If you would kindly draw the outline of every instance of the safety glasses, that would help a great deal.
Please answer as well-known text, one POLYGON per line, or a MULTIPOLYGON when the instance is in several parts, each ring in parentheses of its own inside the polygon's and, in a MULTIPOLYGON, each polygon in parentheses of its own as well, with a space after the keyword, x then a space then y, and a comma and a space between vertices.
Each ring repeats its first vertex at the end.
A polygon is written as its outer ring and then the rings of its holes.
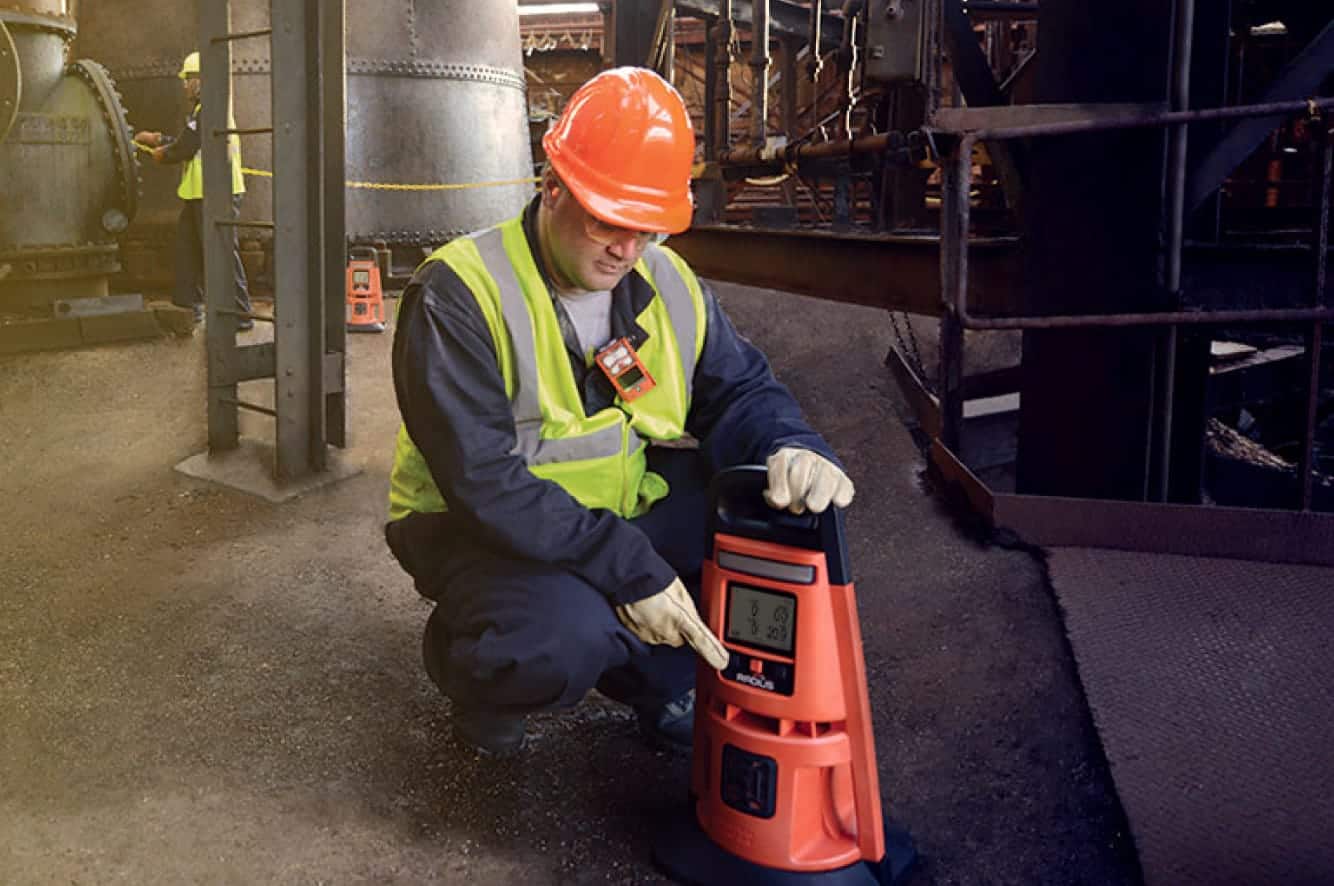
POLYGON ((603 246, 607 246, 632 240, 635 247, 642 249, 651 244, 659 244, 667 239, 668 234, 660 232, 642 232, 606 223, 584 211, 584 230, 589 239, 603 246))

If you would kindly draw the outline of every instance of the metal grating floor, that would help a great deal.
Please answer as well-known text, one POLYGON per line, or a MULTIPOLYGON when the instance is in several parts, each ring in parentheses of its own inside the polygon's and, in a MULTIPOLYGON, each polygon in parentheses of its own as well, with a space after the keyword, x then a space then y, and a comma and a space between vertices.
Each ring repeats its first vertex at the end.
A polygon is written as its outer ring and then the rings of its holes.
POLYGON ((1150 886, 1238 886, 1334 884, 1334 569, 1077 548, 1053 548, 1049 553, 1050 572, 1085 690, 1150 886))

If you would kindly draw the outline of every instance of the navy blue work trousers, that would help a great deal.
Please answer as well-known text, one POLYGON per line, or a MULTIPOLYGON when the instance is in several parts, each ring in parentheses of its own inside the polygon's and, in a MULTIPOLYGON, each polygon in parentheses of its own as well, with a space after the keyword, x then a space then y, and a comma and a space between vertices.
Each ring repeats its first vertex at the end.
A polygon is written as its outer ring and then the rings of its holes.
MULTIPOLYGON (((388 524, 386 534, 391 551, 416 581, 419 592, 437 602, 424 631, 423 652, 427 672, 446 695, 464 707, 521 713, 576 705, 593 687, 614 699, 636 707, 652 707, 680 696, 694 686, 695 654, 691 648, 645 644, 619 622, 606 596, 571 572, 547 564, 520 560, 484 546, 451 514, 421 514, 388 524)), ((705 550, 708 472, 698 451, 652 448, 649 453, 649 468, 665 476, 672 492, 647 514, 632 521, 650 540, 698 601, 700 572, 705 550)))

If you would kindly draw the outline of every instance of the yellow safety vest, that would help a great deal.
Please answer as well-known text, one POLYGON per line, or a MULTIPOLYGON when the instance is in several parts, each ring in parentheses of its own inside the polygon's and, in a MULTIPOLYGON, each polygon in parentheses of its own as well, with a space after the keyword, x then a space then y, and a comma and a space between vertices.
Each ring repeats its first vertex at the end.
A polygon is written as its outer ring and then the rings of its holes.
MULTIPOLYGON (((201 148, 183 166, 181 178, 177 191, 178 197, 184 200, 198 200, 203 198, 202 165, 202 131, 201 134, 201 148)), ((228 153, 231 166, 233 195, 245 193, 245 187, 239 135, 231 134, 228 138, 228 153)), ((237 128, 231 112, 228 112, 228 128, 237 128)), ((192 113, 198 121, 200 106, 197 102, 192 113)))
MULTIPOLYGON (((700 283, 684 261, 668 248, 650 245, 635 267, 657 294, 636 319, 649 336, 638 353, 657 387, 630 403, 621 401, 587 417, 566 349, 555 309, 518 217, 497 227, 450 242, 426 259, 447 263, 473 293, 489 327, 514 418, 517 440, 512 454, 522 457, 533 475, 555 482, 589 509, 606 508, 627 519, 641 515, 670 492, 665 479, 646 469, 646 441, 670 441, 682 437, 691 401, 693 376, 704 342, 706 314, 700 283)), ((400 519, 412 512, 441 512, 448 507, 405 427, 399 429, 390 487, 390 520, 400 519)))

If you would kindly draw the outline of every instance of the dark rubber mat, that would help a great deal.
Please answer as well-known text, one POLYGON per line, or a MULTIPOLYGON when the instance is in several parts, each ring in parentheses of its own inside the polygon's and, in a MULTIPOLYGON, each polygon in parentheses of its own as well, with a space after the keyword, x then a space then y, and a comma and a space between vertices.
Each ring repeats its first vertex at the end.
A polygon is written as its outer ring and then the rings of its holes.
POLYGON ((1140 856, 1148 886, 1334 885, 1334 569, 1076 548, 1051 549, 1050 571, 1083 683, 1140 856))

